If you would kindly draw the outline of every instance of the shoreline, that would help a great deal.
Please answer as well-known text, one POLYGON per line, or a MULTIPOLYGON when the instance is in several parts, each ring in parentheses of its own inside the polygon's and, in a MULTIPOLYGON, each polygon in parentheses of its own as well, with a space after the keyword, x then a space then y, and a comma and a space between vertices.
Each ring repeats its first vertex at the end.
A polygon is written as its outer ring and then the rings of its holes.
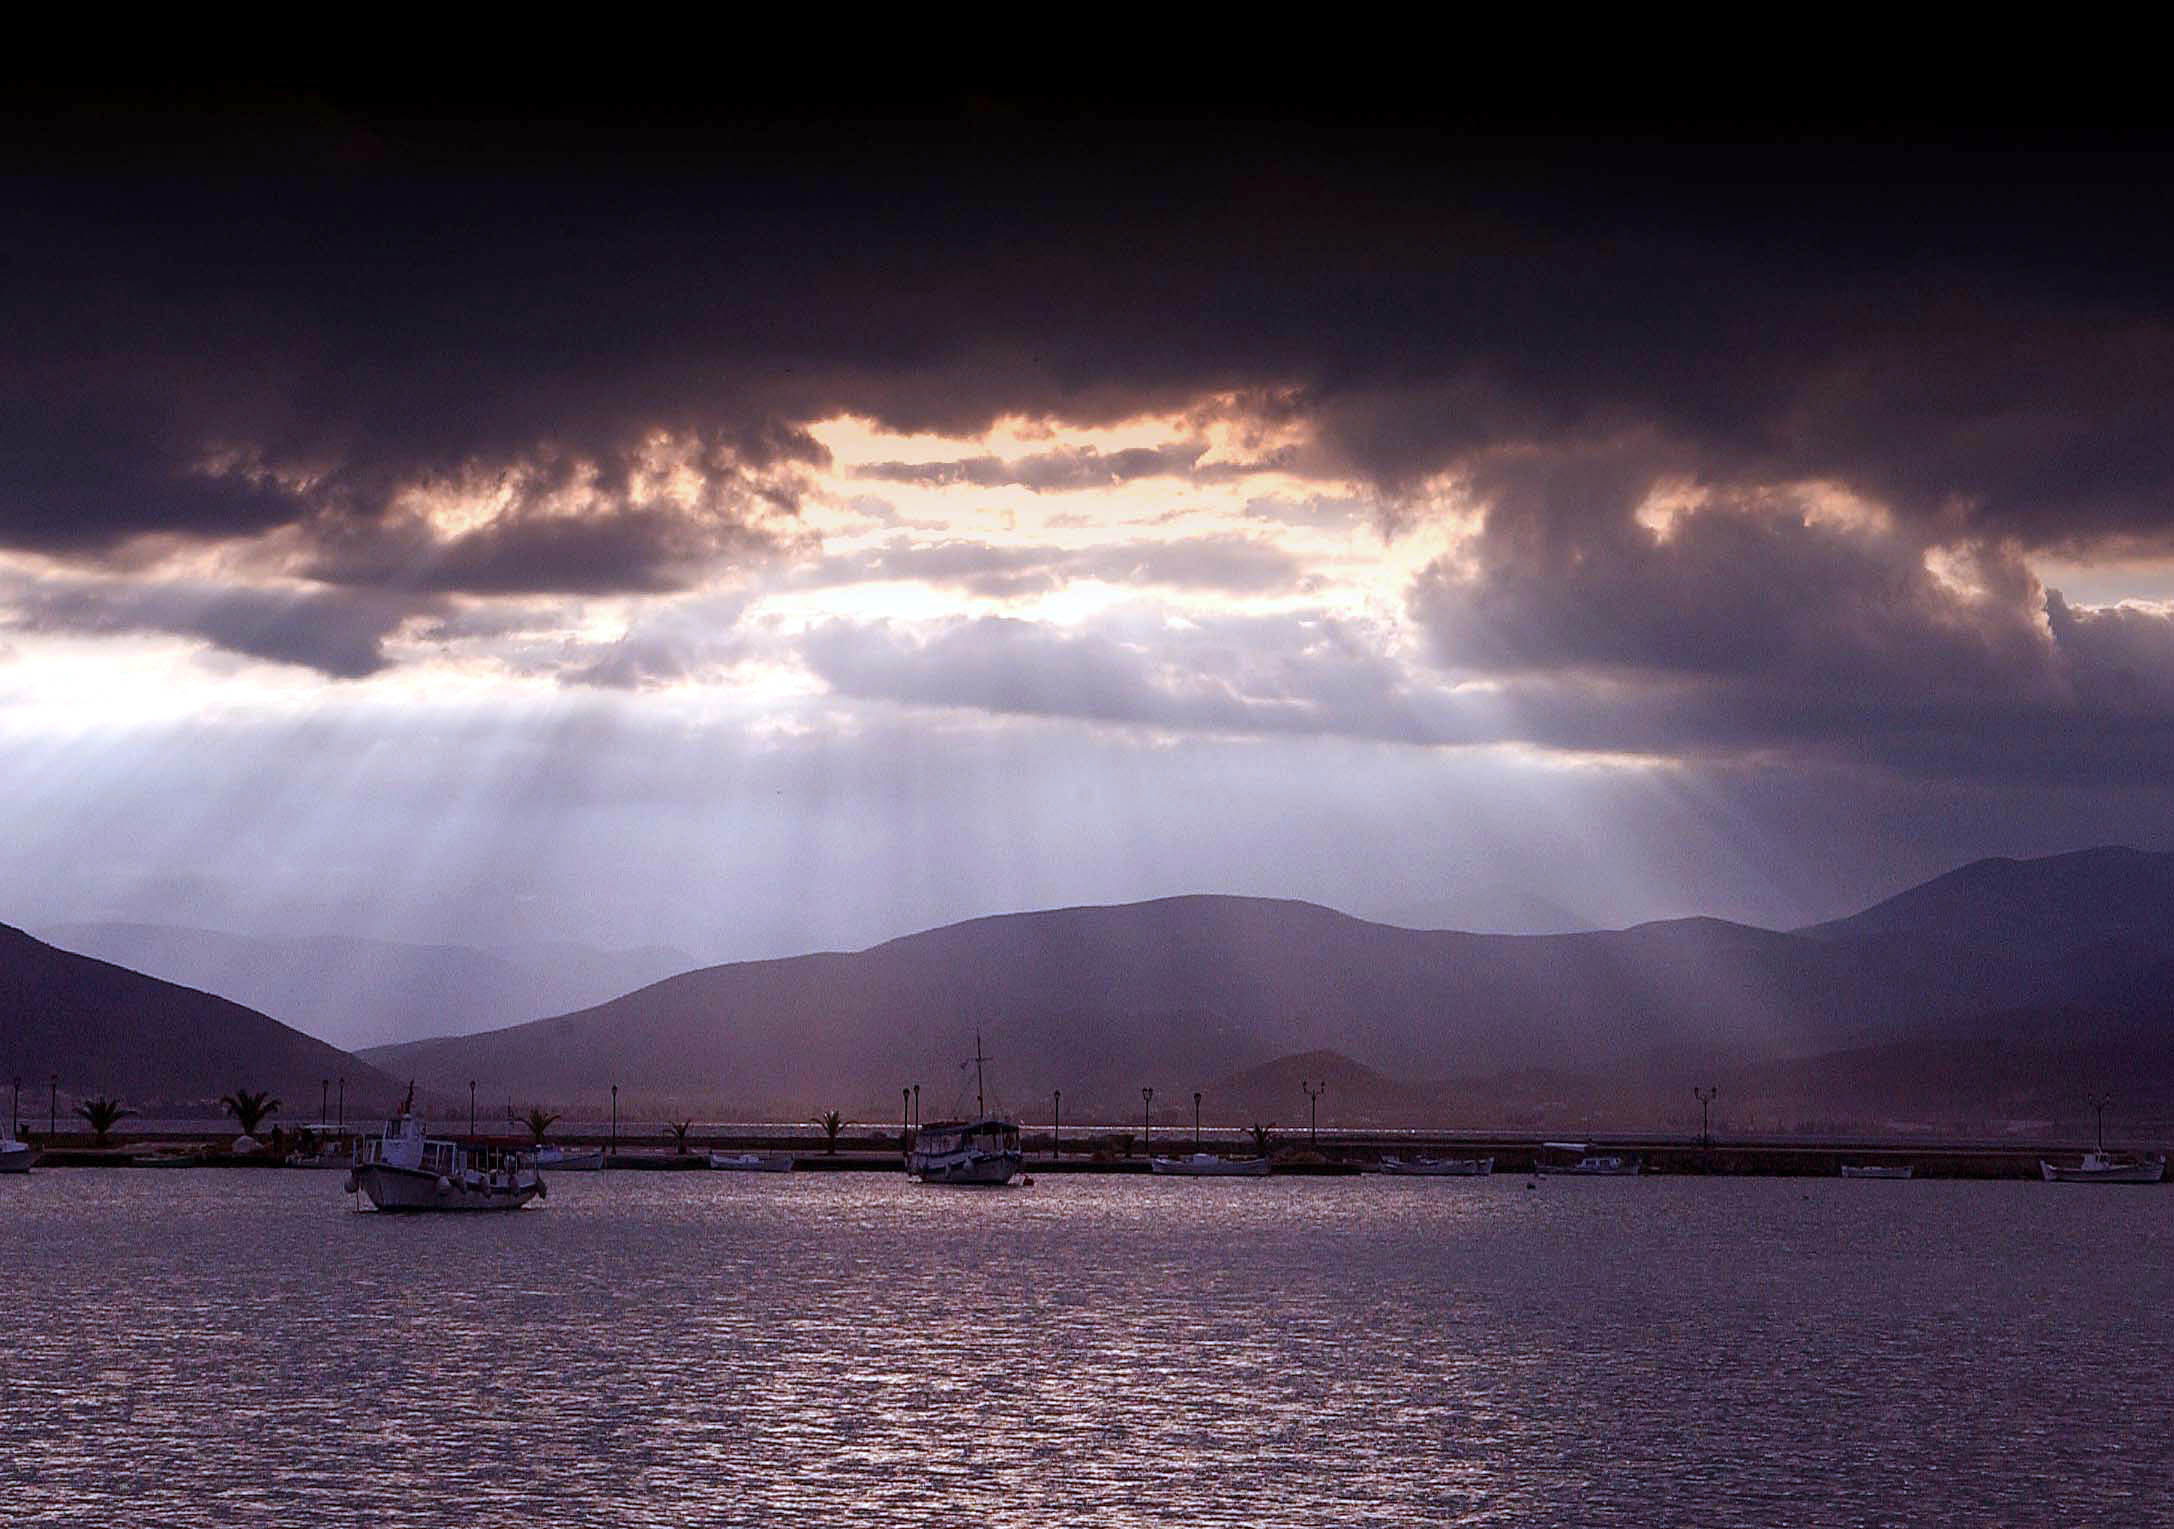
MULTIPOLYGON (((1808 1143, 1777 1140, 1700 1143, 1651 1137, 1611 1136, 1593 1139, 1593 1150, 1641 1158, 1644 1176, 1836 1178, 1844 1164, 1908 1165, 1918 1180, 2040 1180, 2040 1160, 2063 1162, 2080 1157, 2089 1143, 1995 1145, 1978 1142, 1903 1142, 1890 1139, 1808 1143)), ((1272 1177, 1366 1176, 1383 1154, 1493 1157, 1498 1177, 1529 1175, 1551 1137, 1460 1134, 1427 1137, 1324 1132, 1315 1145, 1285 1140, 1271 1149, 1272 1177)), ((833 1155, 799 1135, 741 1133, 706 1139, 682 1157, 652 1138, 622 1136, 606 1167, 615 1172, 709 1172, 710 1151, 789 1154, 800 1172, 902 1172, 897 1135, 845 1139, 833 1155)), ((187 1168, 283 1169, 291 1166, 271 1152, 241 1155, 215 1148, 233 1138, 222 1130, 126 1139, 104 1148, 68 1141, 40 1151, 33 1168, 140 1169, 166 1171, 187 1168)), ((1149 1174, 1148 1154, 1117 1149, 1131 1144, 1122 1138, 1082 1139, 1062 1156, 1052 1156, 1047 1136, 1028 1138, 1024 1174, 1149 1174)), ((1204 1132, 1198 1149, 1233 1156, 1251 1156, 1251 1143, 1204 1132)), ((610 1138, 582 1133, 553 1139, 554 1146, 611 1148, 610 1138)), ((1175 1136, 1150 1148, 1155 1155, 1185 1155, 1196 1149, 1190 1136, 1175 1136)), ((494 1148, 529 1145, 507 1135, 480 1134, 472 1140, 494 1148)))

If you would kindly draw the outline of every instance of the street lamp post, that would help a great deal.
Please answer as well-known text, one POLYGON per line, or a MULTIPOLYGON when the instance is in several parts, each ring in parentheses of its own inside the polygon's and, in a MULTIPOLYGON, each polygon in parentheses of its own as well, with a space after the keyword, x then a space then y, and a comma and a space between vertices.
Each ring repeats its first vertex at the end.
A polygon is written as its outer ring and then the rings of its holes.
POLYGON ((2111 1095, 2104 1094, 2091 1097, 2088 1101, 2094 1109, 2096 1120, 2095 1139, 2097 1150, 2102 1154, 2104 1150, 2103 1119, 2105 1110, 2113 1100, 2111 1095))
POLYGON ((1309 1147, 1317 1145, 1318 1110, 1318 1100, 1325 1092, 1326 1086, 1325 1080, 1315 1082, 1302 1080, 1302 1089, 1309 1100, 1309 1147))
POLYGON ((338 1124, 344 1131, 344 1103, 345 1081, 344 1074, 338 1077, 338 1099, 339 1103, 338 1124))
POLYGON ((20 1134, 19 1096, 22 1080, 17 1076, 12 1079, 11 1106, 9 1116, 11 1137, 20 1134))
POLYGON ((1061 1158, 1061 1090, 1053 1090, 1052 1160, 1061 1158))
POLYGON ((471 1080, 470 1086, 471 1092, 470 1139, 474 1138, 477 1131, 477 1115, 476 1098, 477 1084, 476 1080, 471 1080))
POLYGON ((1150 1086, 1143 1086, 1141 1092, 1143 1103, 1143 1133, 1142 1138, 1143 1156, 1148 1156, 1151 1140, 1151 1120, 1150 1109, 1155 1090, 1150 1086))
POLYGON ((911 1086, 902 1085, 902 1125, 901 1144, 902 1152, 910 1151, 911 1123, 911 1086))
POLYGON ((318 1119, 320 1127, 329 1106, 329 1079, 321 1079, 320 1108, 318 1119))
POLYGON ((913 1121, 916 1131, 920 1128, 922 1122, 921 1101, 921 1084, 915 1083, 912 1090, 913 1094, 913 1121))
POLYGON ((1701 1106, 1700 1146, 1709 1148, 1712 1143, 1710 1127, 1710 1105, 1718 1096, 1717 1085, 1704 1088, 1694 1087, 1694 1094, 1701 1106))
POLYGON ((49 1140, 56 1134, 57 1126, 57 1072, 49 1078, 49 1124, 47 1136, 49 1140))
POLYGON ((1203 1095, 1201 1091, 1195 1090, 1193 1094, 1193 1100, 1195 1112, 1195 1149, 1197 1154, 1201 1149, 1202 1144, 1201 1135, 1201 1106, 1203 1095))

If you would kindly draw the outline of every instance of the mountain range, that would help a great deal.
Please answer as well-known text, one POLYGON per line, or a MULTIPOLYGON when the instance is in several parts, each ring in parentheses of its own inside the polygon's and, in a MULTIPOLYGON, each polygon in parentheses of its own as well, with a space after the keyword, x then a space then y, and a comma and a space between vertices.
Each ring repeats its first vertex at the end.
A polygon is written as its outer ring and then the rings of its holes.
MULTIPOLYGON (((1210 1120, 1297 1119, 1305 1100, 1292 1081, 1327 1082, 1324 1122, 1559 1125, 1680 1121, 1695 1083, 1723 1088, 1725 1117, 1771 1126, 2037 1123, 2074 1118, 2085 1094, 2113 1086, 2139 1114, 2174 1120, 2174 855, 2110 847, 2042 859, 1977 861, 1847 918, 1787 932, 1694 917, 1611 931, 1519 936, 1399 929, 1302 902, 1208 895, 994 916, 924 931, 866 949, 682 970, 587 1006, 500 1028, 375 1045, 347 1064, 457 1098, 477 1079, 486 1096, 594 1109, 619 1085, 623 1114, 796 1119, 833 1107, 868 1121, 896 1120, 903 1089, 919 1083, 928 1119, 972 1105, 972 1075, 960 1065, 981 1039, 996 1100, 1039 1113, 1061 1088, 1068 1120, 1138 1121, 1147 1087, 1158 1123, 1189 1119, 1195 1089, 1210 1120)), ((168 1096, 233 1088, 243 1069, 268 1082, 321 1077, 337 1052, 249 1009, 159 982, 102 1013, 97 1031, 46 1024, 36 1044, 0 1046, 30 1076, 44 1075, 40 1049, 78 1047, 77 1073, 168 1096)), ((417 993, 406 975, 365 986, 351 976, 377 946, 334 941, 221 945, 235 991, 265 996, 268 1013, 293 1023, 346 1004, 350 1025, 413 1023, 417 1013, 477 1015, 512 992, 499 967, 448 946, 445 960, 389 964, 445 985, 431 1006, 363 1012, 356 992, 417 993)), ((14 973, 66 954, 11 931, 0 958, 16 1006, 41 1002, 14 973)), ((125 936, 175 970, 177 942, 137 932, 125 936)), ((89 992, 85 970, 119 970, 79 956, 61 990, 89 992)), ((624 953, 636 975, 676 953, 624 953)))
POLYGON ((615 951, 543 942, 487 949, 458 945, 422 945, 339 935, 254 937, 186 927, 135 923, 69 923, 38 928, 35 933, 48 943, 195 988, 222 994, 346 1050, 432 1034, 456 1035, 500 1027, 597 1003, 700 963, 684 951, 662 946, 615 951))
MULTIPOLYGON (((1453 1106, 1509 1115, 1634 1108, 1647 1116, 1689 1090, 1682 1080, 1730 1075, 1780 1104, 1810 1058, 1880 1057, 1938 1087, 1942 1110, 1976 1108, 1969 1070, 1986 1056, 1984 1027, 2028 1035, 2070 1069, 2046 1084, 2073 1093, 2107 1075, 2149 1076, 2172 1031, 2155 1005, 2174 966, 2174 856, 2113 848, 2032 861, 1981 861, 1842 920, 1787 933, 1694 918, 1593 933, 1510 937, 1392 928, 1305 903, 1208 895, 1000 916, 930 930, 860 951, 725 965, 679 974, 604 1004, 501 1031, 372 1049, 370 1061, 441 1084, 472 1076, 552 1099, 594 1098, 610 1084, 658 1105, 794 1114, 838 1105, 882 1119, 903 1084, 934 1088, 939 1111, 963 1105, 958 1062, 980 1035, 1015 1106, 1064 1090, 1072 1109, 1130 1119, 1146 1086, 1170 1101, 1297 1053, 1333 1051, 1398 1082, 1398 1093, 1345 1112, 1412 1120, 1453 1106)), ((1857 1101, 1812 1097, 1788 1107, 1858 1116, 1857 1101)), ((2047 1107, 2012 1092, 1981 1101, 1986 1112, 2047 1107)))

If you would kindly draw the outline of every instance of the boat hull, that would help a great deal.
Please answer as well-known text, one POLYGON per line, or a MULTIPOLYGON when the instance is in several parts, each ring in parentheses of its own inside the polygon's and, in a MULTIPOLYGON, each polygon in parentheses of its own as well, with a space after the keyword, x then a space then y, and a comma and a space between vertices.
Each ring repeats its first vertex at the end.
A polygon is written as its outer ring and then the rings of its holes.
POLYGON ((2064 1167, 2041 1161, 2042 1180, 2051 1183, 2154 1184, 2162 1181, 2166 1169, 2163 1161, 2127 1164, 2107 1167, 2064 1167))
POLYGON ((727 1155, 712 1152, 708 1156, 708 1168, 717 1171, 778 1173, 794 1171, 795 1163, 792 1157, 783 1155, 767 1156, 752 1154, 727 1155))
POLYGON ((1491 1175, 1494 1167, 1494 1158, 1477 1159, 1418 1160, 1408 1161, 1396 1158, 1384 1158, 1378 1166, 1379 1173, 1391 1176, 1441 1176, 1466 1177, 1491 1175))
POLYGON ((1023 1171, 1023 1154, 1006 1152, 993 1154, 949 1154, 924 1156, 917 1152, 909 1162, 909 1174, 924 1184, 993 1187, 1006 1186, 1023 1171))
POLYGON ((1150 1160, 1151 1172, 1158 1175, 1190 1177, 1232 1177, 1255 1178, 1268 1176, 1272 1168, 1267 1159, 1231 1160, 1213 1157, 1198 1156, 1191 1158, 1174 1159, 1157 1157, 1150 1160))
POLYGON ((437 1175, 424 1170, 372 1163, 355 1168, 349 1183, 368 1197, 378 1211, 396 1213, 446 1212, 491 1212, 517 1210, 546 1193, 542 1180, 532 1171, 516 1173, 511 1184, 493 1183, 488 1175, 437 1175))
POLYGON ((559 1152, 554 1149, 548 1153, 538 1155, 536 1159, 538 1168, 548 1168, 557 1173, 578 1172, 599 1172, 605 1169, 606 1155, 603 1149, 578 1152, 559 1152))
POLYGON ((36 1153, 28 1144, 11 1141, 0 1146, 0 1173, 29 1173, 36 1153))
POLYGON ((1891 1180, 1911 1180, 1915 1169, 1909 1165, 1857 1165, 1845 1164, 1840 1167, 1840 1176, 1850 1179, 1891 1180))

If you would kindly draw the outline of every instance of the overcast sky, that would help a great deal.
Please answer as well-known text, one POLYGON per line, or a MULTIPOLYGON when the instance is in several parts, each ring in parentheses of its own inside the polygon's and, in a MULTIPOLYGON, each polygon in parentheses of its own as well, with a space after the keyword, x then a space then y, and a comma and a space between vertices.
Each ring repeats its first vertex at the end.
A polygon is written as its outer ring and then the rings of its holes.
POLYGON ((1784 926, 1839 914, 1967 859, 2119 842, 2174 850, 2174 323, 2167 156, 2099 142, 1734 142, 1730 133, 1493 132, 1421 119, 1155 119, 977 103, 825 125, 432 116, 332 100, 91 112, 50 98, 13 122, 0 229, 0 774, 10 792, 0 922, 119 917, 257 932, 348 930, 419 940, 669 942, 714 959, 853 945, 978 913, 1209 890, 1298 897, 1405 923, 1538 931, 1701 912, 1784 926))

